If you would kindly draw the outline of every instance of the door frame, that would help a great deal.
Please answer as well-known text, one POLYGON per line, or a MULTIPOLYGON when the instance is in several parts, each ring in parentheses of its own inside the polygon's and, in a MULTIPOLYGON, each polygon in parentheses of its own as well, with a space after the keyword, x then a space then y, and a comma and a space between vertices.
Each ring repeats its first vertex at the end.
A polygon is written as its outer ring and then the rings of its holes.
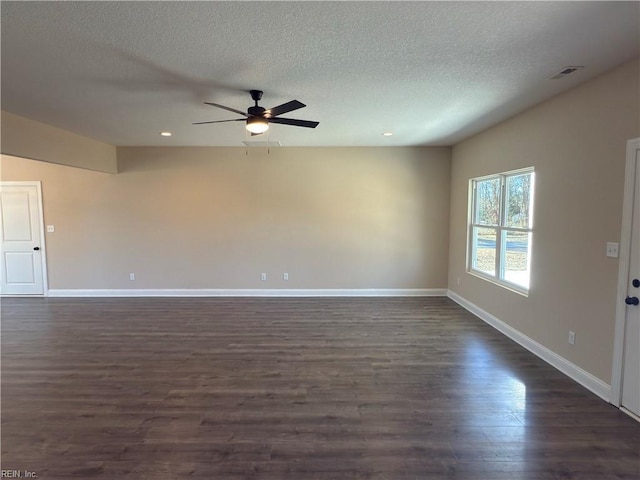
POLYGON ((41 260, 43 293, 42 295, 38 294, 37 295, 29 294, 20 295, 14 294, 2 294, 1 297, 33 297, 48 296, 48 277, 46 255, 45 228, 43 209, 43 202, 41 181, 0 181, 0 189, 4 186, 13 186, 36 187, 38 214, 38 222, 40 226, 40 256, 41 260))
MULTIPOLYGON (((620 408, 622 399, 622 387, 626 313, 627 307, 625 303, 628 287, 629 264, 631 247, 631 232, 636 171, 636 150, 640 148, 640 138, 627 140, 624 190, 622 217, 622 225, 620 241, 618 281, 616 300, 614 352, 612 372, 611 393, 610 403, 620 408)), ((640 193, 640 186, 637 186, 639 195, 640 193)))

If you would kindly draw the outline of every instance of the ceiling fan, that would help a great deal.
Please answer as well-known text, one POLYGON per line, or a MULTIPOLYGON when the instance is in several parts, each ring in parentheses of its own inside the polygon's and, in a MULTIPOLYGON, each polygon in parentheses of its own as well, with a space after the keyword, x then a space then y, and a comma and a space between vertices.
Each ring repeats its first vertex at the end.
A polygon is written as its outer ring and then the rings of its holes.
POLYGON ((278 117, 280 115, 286 113, 305 107, 306 105, 296 100, 293 100, 267 110, 265 108, 258 105, 258 101, 262 98, 263 92, 259 90, 250 90, 250 94, 255 103, 255 105, 248 108, 247 113, 233 108, 218 104, 209 102, 204 102, 205 104, 220 108, 242 115, 244 118, 225 120, 198 122, 193 123, 194 125, 241 121, 246 121, 246 128, 253 135, 258 135, 263 133, 269 129, 269 123, 273 123, 310 128, 315 128, 320 122, 278 117))

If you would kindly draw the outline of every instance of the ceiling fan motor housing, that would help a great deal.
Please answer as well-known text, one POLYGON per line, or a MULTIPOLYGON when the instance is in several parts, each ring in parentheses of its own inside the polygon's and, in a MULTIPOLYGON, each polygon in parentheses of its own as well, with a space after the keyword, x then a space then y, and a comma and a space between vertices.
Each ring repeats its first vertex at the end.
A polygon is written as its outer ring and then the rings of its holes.
POLYGON ((248 108, 247 113, 251 116, 264 116, 265 108, 258 106, 253 106, 248 108))

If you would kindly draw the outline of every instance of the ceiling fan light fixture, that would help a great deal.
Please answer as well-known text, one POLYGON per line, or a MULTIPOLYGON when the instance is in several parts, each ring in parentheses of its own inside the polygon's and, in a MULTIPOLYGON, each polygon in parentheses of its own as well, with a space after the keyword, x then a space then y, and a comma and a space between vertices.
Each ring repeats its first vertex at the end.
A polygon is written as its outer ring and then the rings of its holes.
POLYGON ((246 128, 248 131, 254 134, 260 134, 266 132, 269 128, 268 122, 265 118, 259 117, 252 117, 247 119, 246 128))

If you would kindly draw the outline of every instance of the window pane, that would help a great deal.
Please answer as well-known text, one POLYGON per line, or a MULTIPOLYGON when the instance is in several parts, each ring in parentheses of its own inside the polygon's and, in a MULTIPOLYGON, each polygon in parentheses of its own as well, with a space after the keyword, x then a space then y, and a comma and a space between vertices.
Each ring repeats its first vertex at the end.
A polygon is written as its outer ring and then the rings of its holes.
POLYGON ((472 262, 472 268, 483 272, 495 277, 496 253, 496 249, 497 229, 491 228, 473 227, 473 239, 472 262))
POLYGON ((502 233, 503 279, 527 289, 529 288, 530 268, 531 232, 525 232, 503 231, 502 233))
POLYGON ((505 223, 507 227, 527 228, 531 228, 531 220, 530 216, 531 206, 531 173, 508 176, 506 179, 506 193, 507 195, 505 204, 506 208, 506 216, 505 223))
POLYGON ((475 181, 476 190, 475 195, 475 219, 474 223, 489 225, 498 225, 500 217, 500 178, 475 181))

